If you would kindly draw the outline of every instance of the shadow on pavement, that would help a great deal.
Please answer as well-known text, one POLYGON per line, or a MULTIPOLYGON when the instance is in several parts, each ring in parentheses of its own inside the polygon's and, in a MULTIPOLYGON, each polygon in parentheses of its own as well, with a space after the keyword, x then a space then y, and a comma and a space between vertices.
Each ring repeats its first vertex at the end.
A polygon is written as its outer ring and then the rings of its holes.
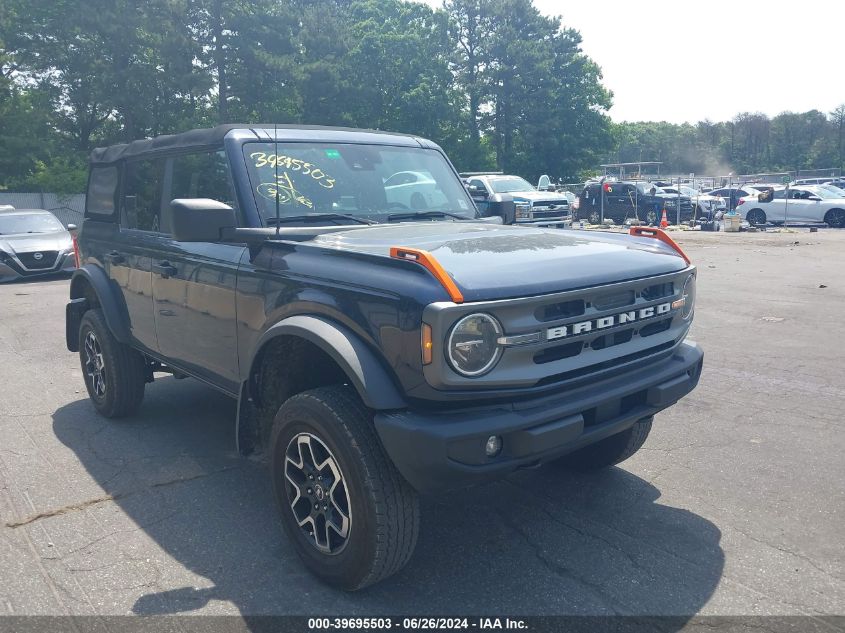
POLYGON ((384 583, 355 594, 340 593, 319 583, 304 570, 282 532, 270 492, 267 470, 263 465, 237 456, 234 450, 234 402, 197 383, 166 378, 149 387, 141 412, 131 420, 109 421, 98 417, 87 399, 70 403, 54 413, 54 431, 122 511, 177 563, 157 585, 178 587, 141 595, 132 608, 139 615, 189 613, 216 601, 230 602, 241 614, 358 615, 398 614, 489 615, 617 614, 693 615, 703 607, 719 583, 724 563, 718 528, 692 512, 659 504, 660 491, 648 482, 618 467, 591 476, 567 474, 552 467, 518 473, 506 480, 470 490, 423 499, 423 517, 418 548, 408 567, 384 583))

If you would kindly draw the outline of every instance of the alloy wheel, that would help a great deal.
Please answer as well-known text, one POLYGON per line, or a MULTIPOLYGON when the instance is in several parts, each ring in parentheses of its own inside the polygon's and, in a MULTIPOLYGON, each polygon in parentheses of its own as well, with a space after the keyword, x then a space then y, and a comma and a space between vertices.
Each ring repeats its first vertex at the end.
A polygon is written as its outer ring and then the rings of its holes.
POLYGON ((351 525, 351 509, 348 489, 338 462, 326 445, 317 437, 309 433, 299 433, 290 440, 285 453, 285 481, 289 505, 299 527, 318 551, 327 554, 339 554, 348 543, 351 525))
POLYGON ((828 222, 829 226, 836 228, 841 228, 845 227, 845 211, 839 209, 835 209, 829 212, 828 222))
POLYGON ((99 342, 93 331, 89 331, 86 335, 84 343, 85 359, 85 370, 91 381, 92 389, 96 398, 101 399, 105 396, 106 390, 106 374, 102 350, 99 342))

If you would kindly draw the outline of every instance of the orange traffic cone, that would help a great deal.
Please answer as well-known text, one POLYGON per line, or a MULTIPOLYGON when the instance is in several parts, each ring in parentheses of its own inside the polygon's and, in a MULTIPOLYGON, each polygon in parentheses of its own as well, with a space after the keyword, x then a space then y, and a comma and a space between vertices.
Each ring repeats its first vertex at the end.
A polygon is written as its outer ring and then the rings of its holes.
POLYGON ((662 212, 662 217, 660 223, 660 228, 664 228, 668 227, 669 223, 668 221, 666 209, 664 208, 662 212))

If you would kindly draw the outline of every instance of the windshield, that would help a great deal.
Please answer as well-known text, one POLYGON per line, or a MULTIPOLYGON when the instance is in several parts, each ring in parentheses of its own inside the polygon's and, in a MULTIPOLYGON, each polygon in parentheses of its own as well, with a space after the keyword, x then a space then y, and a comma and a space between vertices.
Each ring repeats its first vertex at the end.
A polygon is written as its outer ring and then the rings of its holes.
POLYGON ((838 198, 845 198, 845 190, 833 185, 828 184, 819 185, 819 189, 823 189, 829 192, 838 198))
POLYGON ((659 187, 657 187, 651 183, 645 182, 647 183, 637 183, 637 187, 642 195, 651 195, 652 188, 654 188, 654 194, 661 194, 665 192, 659 187))
POLYGON ((0 215, 0 234, 9 235, 15 234, 38 233, 56 232, 65 230, 63 226, 53 215, 43 214, 14 214, 4 213, 0 215))
MULTIPOLYGON (((420 148, 356 144, 288 143, 246 143, 243 149, 251 184, 260 213, 265 224, 274 224, 277 198, 280 218, 317 214, 341 214, 367 221, 388 221, 388 216, 401 212, 441 212, 469 219, 476 218, 476 210, 465 189, 442 154, 435 150, 420 148)), ((430 213, 427 219, 437 219, 436 214, 430 213)))
POLYGON ((498 178, 492 179, 489 181, 494 193, 501 193, 524 192, 535 191, 534 187, 528 182, 522 178, 514 176, 515 177, 498 178))
POLYGON ((806 191, 823 199, 833 199, 838 197, 828 190, 827 190, 817 186, 808 186, 801 189, 806 191))

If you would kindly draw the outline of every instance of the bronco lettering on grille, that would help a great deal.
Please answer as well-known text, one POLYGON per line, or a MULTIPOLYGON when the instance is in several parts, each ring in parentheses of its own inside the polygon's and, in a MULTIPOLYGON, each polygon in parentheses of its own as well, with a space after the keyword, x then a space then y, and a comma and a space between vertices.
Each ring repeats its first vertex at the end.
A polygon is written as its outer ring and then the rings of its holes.
POLYGON ((601 330, 624 324, 648 319, 669 313, 672 307, 670 302, 657 305, 581 322, 563 326, 559 326, 547 329, 545 339, 549 341, 561 338, 587 333, 592 331, 601 330))

